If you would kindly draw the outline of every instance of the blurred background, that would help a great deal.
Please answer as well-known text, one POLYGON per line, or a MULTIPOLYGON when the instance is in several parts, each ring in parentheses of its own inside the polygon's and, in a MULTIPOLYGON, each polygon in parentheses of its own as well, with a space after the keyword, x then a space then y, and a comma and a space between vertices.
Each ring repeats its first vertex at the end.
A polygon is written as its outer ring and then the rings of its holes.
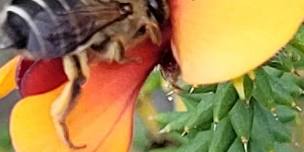
MULTIPOLYGON (((13 92, 8 96, 1 100, 0 101, 0 152, 9 152, 13 151, 11 146, 11 142, 10 142, 8 130, 9 126, 8 127, 9 121, 9 117, 11 110, 13 106, 16 102, 18 100, 19 96, 17 92, 13 92)), ((12 58, 12 54, 11 54, 8 52, 0 52, 0 67, 5 63, 11 58, 12 58)), ((3 3, 4 2, 0 1, 0 7, 2 2, 3 3)))
MULTIPOLYGON (((10 140, 8 131, 9 125, 8 127, 9 121, 9 115, 13 106, 16 102, 18 100, 18 96, 17 92, 13 92, 15 93, 12 93, 4 99, 0 100, 0 152, 11 152, 13 151, 10 140)), ((12 58, 12 54, 9 52, 1 52, 0 50, 0 67, 5 63, 11 58, 12 58)), ((5 5, 3 4, 8 2, 8 0, 0 0, 0 10, 2 10, 4 6, 5 5)))

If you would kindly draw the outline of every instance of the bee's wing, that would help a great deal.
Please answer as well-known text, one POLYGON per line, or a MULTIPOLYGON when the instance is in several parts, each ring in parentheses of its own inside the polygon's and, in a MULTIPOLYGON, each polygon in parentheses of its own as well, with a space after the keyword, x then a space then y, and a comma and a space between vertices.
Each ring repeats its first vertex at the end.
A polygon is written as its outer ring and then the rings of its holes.
POLYGON ((111 4, 106 5, 86 6, 78 7, 66 12, 57 14, 56 22, 52 22, 45 12, 38 14, 35 19, 36 26, 40 32, 39 36, 31 31, 29 37, 27 48, 32 55, 37 58, 44 58, 57 57, 65 55, 74 51, 78 46, 83 45, 89 41, 96 33, 101 31, 108 26, 126 17, 130 13, 125 10, 124 6, 115 4, 111 4), (43 44, 38 43, 38 41, 43 42, 43 44))
POLYGON ((78 24, 87 24, 81 19, 91 19, 94 23, 96 28, 101 29, 106 27, 116 22, 125 18, 132 13, 132 9, 130 5, 129 4, 113 2, 104 2, 97 5, 87 6, 83 6, 74 8, 71 10, 64 13, 57 15, 60 16, 58 17, 63 16, 63 18, 68 18, 70 22, 75 22, 78 24))

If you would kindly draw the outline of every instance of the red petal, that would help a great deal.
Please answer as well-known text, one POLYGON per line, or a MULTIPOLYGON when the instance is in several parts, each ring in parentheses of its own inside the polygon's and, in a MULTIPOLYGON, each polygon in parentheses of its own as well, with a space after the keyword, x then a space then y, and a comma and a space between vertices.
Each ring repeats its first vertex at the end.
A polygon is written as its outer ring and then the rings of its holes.
POLYGON ((52 90, 58 87, 63 83, 67 81, 67 78, 64 72, 61 59, 57 58, 58 59, 47 60, 31 61, 27 60, 23 60, 20 65, 17 76, 18 77, 17 82, 18 83, 21 95, 25 97, 28 96, 39 94, 52 90))
POLYGON ((34 63, 35 61, 24 59, 22 59, 19 64, 17 71, 16 77, 17 77, 16 79, 18 87, 22 86, 21 85, 21 82, 24 75, 28 70, 34 63))

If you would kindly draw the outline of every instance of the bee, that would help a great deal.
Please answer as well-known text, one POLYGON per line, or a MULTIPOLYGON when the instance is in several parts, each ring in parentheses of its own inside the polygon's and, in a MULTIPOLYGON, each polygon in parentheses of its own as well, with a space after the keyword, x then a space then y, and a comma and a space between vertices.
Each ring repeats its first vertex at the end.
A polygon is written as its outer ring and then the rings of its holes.
POLYGON ((65 121, 66 117, 74 105, 80 91, 80 87, 83 82, 89 76, 88 71, 88 54, 92 54, 106 60, 119 62, 125 59, 125 50, 139 42, 144 38, 148 37, 156 44, 161 44, 161 27, 168 23, 169 10, 166 0, 25 0, 11 0, 5 4, 0 15, 0 51, 13 51, 26 57, 34 60, 58 58, 63 58, 63 65, 69 82, 65 87, 63 92, 53 104, 51 113, 55 127, 63 141, 71 148, 76 149, 85 147, 85 145, 79 146, 72 144, 65 121))
POLYGON ((2 25, 0 32, 1 36, 0 41, 0 49, 13 50, 17 50, 25 56, 34 59, 42 59, 53 58, 75 53, 91 48, 97 52, 104 54, 108 58, 118 61, 123 59, 124 51, 138 39, 144 35, 148 35, 154 43, 159 44, 161 40, 160 25, 164 23, 168 15, 168 9, 165 0, 72 0, 31 0, 27 1, 21 0, 13 0, 9 6, 5 8, 0 21, 2 25))

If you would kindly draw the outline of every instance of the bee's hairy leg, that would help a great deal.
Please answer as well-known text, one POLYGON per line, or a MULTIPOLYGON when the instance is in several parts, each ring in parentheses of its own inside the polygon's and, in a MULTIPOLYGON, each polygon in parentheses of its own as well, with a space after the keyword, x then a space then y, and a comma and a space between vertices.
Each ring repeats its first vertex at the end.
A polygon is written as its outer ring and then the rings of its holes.
POLYGON ((139 25, 145 27, 147 33, 150 38, 154 44, 161 45, 162 39, 161 28, 160 30, 159 24, 158 24, 156 19, 153 16, 149 18, 143 18, 139 24, 141 24, 139 25))
POLYGON ((64 143, 72 149, 81 149, 86 147, 86 145, 75 145, 72 141, 70 136, 68 127, 66 123, 66 118, 71 111, 74 107, 76 103, 80 90, 82 84, 89 75, 87 63, 87 58, 85 53, 80 53, 80 54, 69 56, 64 57, 63 61, 64 65, 64 70, 68 78, 68 81, 64 87, 63 91, 61 93, 57 99, 56 99, 52 105, 51 112, 52 119, 56 130, 59 136, 64 143))
POLYGON ((88 63, 89 63, 88 58, 87 51, 83 51, 77 54, 76 55, 77 58, 79 62, 80 72, 82 73, 80 73, 83 77, 84 80, 88 79, 90 75, 90 73, 88 63))
POLYGON ((107 59, 111 62, 113 62, 114 61, 119 63, 124 60, 125 56, 125 55, 124 38, 120 36, 112 36, 107 46, 107 50, 105 54, 105 58, 107 59))

